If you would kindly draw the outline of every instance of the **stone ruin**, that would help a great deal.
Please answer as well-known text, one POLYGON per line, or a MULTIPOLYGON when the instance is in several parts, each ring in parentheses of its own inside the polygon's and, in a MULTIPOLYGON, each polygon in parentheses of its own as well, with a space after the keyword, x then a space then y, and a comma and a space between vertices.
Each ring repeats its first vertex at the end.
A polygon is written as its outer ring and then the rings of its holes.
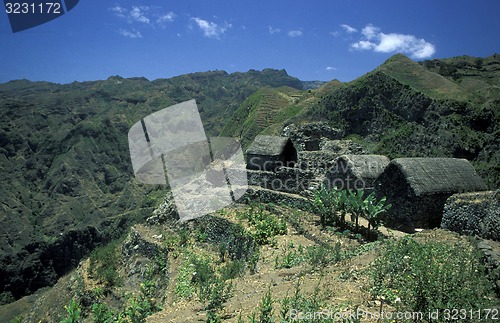
POLYGON ((296 194, 304 196, 310 196, 312 190, 318 189, 323 182, 327 171, 332 168, 334 160, 341 155, 345 154, 362 153, 364 148, 350 140, 339 140, 342 135, 341 131, 330 127, 324 122, 301 125, 290 125, 284 128, 282 136, 257 136, 246 152, 248 184, 276 191, 296 194))
POLYGON ((491 191, 464 193, 454 194, 447 199, 444 207, 443 218, 441 224, 442 228, 457 232, 463 234, 474 236, 478 236, 485 239, 500 241, 500 190, 495 191, 491 191))
MULTIPOLYGON (((446 200, 455 193, 485 191, 487 187, 469 162, 465 159, 447 158, 400 158, 390 161, 386 156, 366 154, 361 145, 349 140, 341 140, 343 133, 339 130, 330 127, 324 122, 301 125, 289 125, 283 129, 281 136, 258 136, 247 152, 248 189, 256 196, 267 196, 270 201, 278 200, 293 201, 292 195, 285 196, 282 194, 291 193, 295 196, 310 197, 313 191, 318 189, 323 185, 330 189, 364 189, 367 194, 373 190, 379 198, 385 196, 392 207, 387 216, 386 225, 407 232, 413 232, 417 229, 440 227, 446 200), (265 195, 260 188, 267 190, 265 195)), ((488 226, 498 225, 500 214, 488 215, 488 226)), ((452 229, 460 232, 459 225, 452 225, 452 229)), ((449 212, 457 212, 456 208, 449 212)))

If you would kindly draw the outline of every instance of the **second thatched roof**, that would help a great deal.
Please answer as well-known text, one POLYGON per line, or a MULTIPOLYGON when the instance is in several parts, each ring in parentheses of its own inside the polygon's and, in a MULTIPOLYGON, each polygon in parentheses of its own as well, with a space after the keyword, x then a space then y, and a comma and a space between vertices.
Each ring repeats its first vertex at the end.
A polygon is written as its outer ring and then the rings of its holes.
POLYGON ((399 158, 391 161, 390 165, 386 169, 383 173, 392 172, 394 167, 401 172, 409 186, 416 196, 429 195, 441 193, 448 193, 478 191, 482 191, 487 189, 486 185, 476 172, 470 162, 466 159, 446 158, 399 158))
POLYGON ((381 155, 343 155, 334 160, 335 165, 333 171, 339 173, 350 171, 352 174, 358 178, 371 179, 375 180, 382 172, 389 163, 390 161, 388 157, 381 155))

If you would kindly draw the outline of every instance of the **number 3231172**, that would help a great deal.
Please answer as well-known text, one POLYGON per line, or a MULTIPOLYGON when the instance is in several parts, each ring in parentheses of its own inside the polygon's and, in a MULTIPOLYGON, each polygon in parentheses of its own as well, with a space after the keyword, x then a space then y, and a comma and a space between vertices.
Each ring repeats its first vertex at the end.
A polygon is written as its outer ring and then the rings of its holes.
POLYGON ((15 2, 13 3, 5 3, 6 13, 9 14, 61 14, 62 12, 61 7, 61 3, 55 2, 48 2, 36 4, 34 3, 25 3, 15 2))

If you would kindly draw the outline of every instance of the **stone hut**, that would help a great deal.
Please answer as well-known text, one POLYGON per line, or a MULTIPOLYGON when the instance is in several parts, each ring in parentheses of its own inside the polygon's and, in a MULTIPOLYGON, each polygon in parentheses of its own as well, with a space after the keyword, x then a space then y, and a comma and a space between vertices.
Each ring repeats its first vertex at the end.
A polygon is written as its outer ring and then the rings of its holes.
POLYGON ((258 135, 246 152, 247 160, 247 168, 254 170, 274 171, 278 167, 282 166, 289 167, 293 167, 297 161, 297 151, 289 138, 276 136, 268 136, 258 135))
POLYGON ((378 178, 390 161, 388 157, 380 155, 342 155, 335 159, 332 166, 330 167, 325 176, 324 185, 330 189, 336 187, 340 189, 357 190, 361 189, 368 190, 373 190, 375 180, 378 178))
POLYGON ((442 219, 443 209, 446 201, 452 194, 465 192, 482 191, 488 189, 476 172, 470 162, 464 159, 446 158, 399 158, 391 161, 375 182, 375 191, 378 198, 387 196, 387 202, 392 204, 392 208, 388 213, 386 221, 387 225, 408 232, 413 232, 417 228, 430 228, 439 227, 442 219))

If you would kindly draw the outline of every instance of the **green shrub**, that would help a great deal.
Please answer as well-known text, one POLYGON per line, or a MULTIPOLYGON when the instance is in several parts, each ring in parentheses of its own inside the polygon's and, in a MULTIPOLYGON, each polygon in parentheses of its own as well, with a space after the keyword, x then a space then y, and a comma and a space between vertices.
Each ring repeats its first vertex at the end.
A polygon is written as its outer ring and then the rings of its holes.
POLYGON ((244 261, 232 261, 224 263, 220 268, 215 267, 208 256, 196 254, 190 254, 180 268, 175 288, 175 292, 178 297, 185 298, 190 298, 196 292, 200 301, 205 304, 205 309, 207 312, 207 322, 220 322, 220 318, 219 313, 225 303, 232 295, 233 284, 228 280, 243 274, 244 268, 244 261))
POLYGON ((257 248, 255 248, 253 253, 251 255, 248 260, 248 264, 250 271, 251 274, 255 274, 256 273, 258 268, 257 269, 258 262, 260 258, 260 250, 257 246, 257 248))
POLYGON ((377 201, 374 191, 364 198, 364 190, 357 191, 349 191, 347 198, 347 207, 351 215, 352 222, 355 222, 355 230, 358 232, 359 215, 368 220, 368 231, 369 233, 371 228, 376 229, 379 227, 382 222, 382 215, 389 210, 393 206, 390 204, 386 204, 386 196, 377 201))
POLYGON ((315 268, 322 268, 332 263, 338 262, 342 259, 342 255, 340 247, 340 243, 336 243, 334 247, 332 247, 321 245, 317 245, 311 246, 306 248, 307 256, 311 265, 315 268))
POLYGON ((463 243, 457 243, 453 245, 441 242, 418 242, 411 237, 405 237, 397 241, 388 241, 382 255, 375 261, 371 274, 371 287, 370 291, 372 296, 390 303, 401 311, 428 313, 436 310, 455 309, 476 309, 487 308, 489 304, 488 297, 492 295, 490 286, 488 282, 476 251, 470 245, 463 243))
POLYGON ((329 190, 323 186, 320 189, 313 192, 313 197, 310 203, 313 212, 320 216, 320 220, 322 227, 331 226, 335 226, 341 229, 347 229, 350 227, 344 217, 349 213, 351 217, 351 221, 355 223, 355 231, 359 233, 359 217, 361 216, 367 219, 369 223, 368 228, 369 233, 371 228, 377 229, 381 223, 382 215, 391 208, 390 204, 386 205, 386 198, 384 197, 377 201, 374 192, 365 197, 364 190, 349 191, 345 190, 339 190, 336 188, 329 190))
POLYGON ((294 250, 290 250, 286 252, 280 262, 278 255, 275 259, 275 269, 287 268, 291 268, 303 262, 304 260, 304 256, 301 252, 294 250))
POLYGON ((185 261, 179 269, 179 273, 176 280, 175 291, 175 295, 180 298, 188 299, 192 297, 195 292, 195 286, 192 285, 192 281, 194 272, 195 272, 192 265, 190 261, 185 261))
POLYGON ((259 322, 262 323, 272 323, 274 322, 273 313, 274 312, 273 305, 274 301, 271 294, 270 288, 269 286, 265 294, 262 298, 258 309, 259 313, 259 322))
POLYGON ((235 261, 230 261, 225 263, 225 266, 220 267, 220 272, 221 276, 224 280, 233 279, 239 277, 243 275, 245 271, 245 265, 244 261, 240 260, 233 260, 235 261))
POLYGON ((145 279, 140 286, 140 291, 139 295, 134 295, 129 301, 129 306, 125 309, 124 314, 127 317, 133 322, 145 322, 146 317, 151 315, 156 312, 160 311, 162 307, 156 303, 155 294, 158 287, 156 282, 149 279, 145 279))
POLYGON ((118 241, 114 241, 104 246, 100 247, 96 249, 91 253, 90 260, 90 264, 89 269, 92 275, 105 285, 106 288, 112 288, 113 286, 121 284, 122 280, 118 274, 116 269, 118 265, 119 259, 119 255, 117 249, 118 241))
POLYGON ((319 297, 319 286, 316 286, 313 294, 308 296, 304 295, 301 290, 300 285, 302 280, 298 280, 295 286, 294 293, 292 297, 286 296, 280 301, 281 305, 280 315, 281 317, 281 322, 290 322, 296 320, 292 311, 307 312, 311 313, 319 311, 324 304, 319 297))
POLYGON ((199 295, 200 301, 206 303, 205 309, 209 311, 216 311, 222 308, 223 303, 227 301, 232 295, 232 291, 233 287, 232 283, 225 280, 217 275, 214 275, 209 282, 205 283, 202 287, 200 284, 200 291, 199 295))
POLYGON ((338 205, 337 189, 329 190, 323 186, 320 189, 313 192, 313 198, 311 201, 311 208, 313 212, 320 216, 320 220, 322 227, 326 227, 327 225, 331 225, 336 226, 340 224, 340 219, 337 215, 338 205))
POLYGON ((104 303, 93 303, 92 308, 93 318, 95 323, 108 323, 115 322, 115 316, 112 310, 104 303))
POLYGON ((81 308, 79 303, 73 299, 71 299, 69 305, 65 306, 66 312, 66 317, 60 322, 63 323, 72 323, 81 322, 81 308))
POLYGON ((251 232, 252 236, 258 244, 263 245, 271 243, 276 235, 282 235, 287 233, 287 225, 285 219, 278 219, 275 215, 271 214, 268 210, 266 210, 264 205, 260 204, 257 207, 253 206, 250 208, 248 212, 239 215, 240 218, 246 218, 251 226, 251 232))

